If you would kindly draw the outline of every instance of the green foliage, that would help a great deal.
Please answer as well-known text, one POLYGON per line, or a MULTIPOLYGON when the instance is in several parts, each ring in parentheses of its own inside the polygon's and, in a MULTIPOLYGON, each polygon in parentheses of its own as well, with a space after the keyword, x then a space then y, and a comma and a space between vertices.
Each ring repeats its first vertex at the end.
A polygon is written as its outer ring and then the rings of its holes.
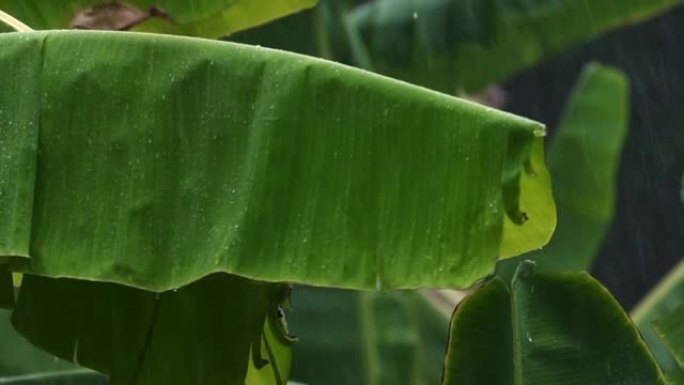
POLYGON ((540 124, 393 80, 324 61, 266 49, 202 40, 113 32, 57 31, 0 35, 0 72, 13 78, 12 87, 0 89, 3 146, 14 161, 2 165, 0 205, 9 220, 0 223, 0 255, 11 256, 12 269, 42 275, 115 282, 155 291, 177 288, 210 273, 223 271, 258 279, 369 289, 432 286, 467 286, 492 271, 497 254, 507 255, 544 246, 554 227, 555 213, 541 153, 540 124), (528 222, 519 224, 526 211, 528 222))
POLYGON ((54 357, 30 344, 15 331, 10 322, 10 311, 0 310, 0 360, 0 383, 11 385, 102 385, 106 383, 104 376, 88 370, 78 368, 54 357))
POLYGON ((548 157, 548 165, 553 183, 554 196, 558 209, 558 226, 554 236, 547 246, 540 250, 536 250, 519 257, 500 262, 496 270, 506 283, 510 280, 517 265, 523 260, 533 260, 537 262, 537 271, 563 271, 584 270, 589 268, 613 219, 616 196, 615 187, 618 163, 628 124, 629 107, 628 82, 624 74, 615 69, 592 64, 586 67, 573 91, 551 145, 548 157))
POLYGON ((254 348, 261 352, 261 344, 274 344, 279 342, 264 338, 264 326, 270 314, 277 311, 278 285, 258 282, 224 274, 214 274, 181 289, 158 294, 114 284, 32 276, 25 276, 12 319, 15 328, 31 342, 54 355, 77 364, 93 368, 110 376, 110 384, 186 384, 198 382, 204 384, 244 384, 250 359, 258 369, 268 369, 286 375, 289 357, 284 364, 274 355, 249 354, 254 348))
POLYGON ((635 327, 606 289, 586 273, 531 273, 532 262, 523 262, 518 269, 509 292, 505 284, 497 277, 465 299, 456 310, 452 318, 444 381, 444 385, 479 384, 559 384, 622 384, 626 383, 651 384, 665 384, 665 379, 635 327))
MULTIPOLYGON (((167 33, 216 38, 231 33, 265 23, 274 19, 315 5, 317 0, 204 0, 200 1, 168 0, 157 1, 149 0, 129 0, 130 5, 136 7, 134 10, 143 14, 153 7, 166 14, 166 18, 152 15, 132 29, 141 31, 167 33)), ((107 0, 70 0, 66 1, 38 0, 0 0, 0 9, 16 17, 35 29, 66 29, 77 15, 94 7, 118 4, 107 0)), ((112 15, 113 11, 106 11, 100 8, 101 17, 122 17, 112 15)), ((92 13, 97 15, 98 11, 96 7, 92 13)))
MULTIPOLYGON (((684 369, 679 367, 668 346, 666 346, 653 328, 653 322, 661 320, 665 320, 669 317, 674 317, 676 309, 681 308, 684 303, 684 260, 670 271, 646 297, 631 311, 631 316, 661 366, 673 379, 678 377, 684 379, 684 369)), ((671 334, 667 321, 663 324, 666 334, 671 334)), ((681 345, 676 342, 673 346, 681 349, 681 345)))
POLYGON ((670 351, 681 369, 684 370, 684 303, 680 305, 668 315, 654 322, 653 327, 658 335, 670 351))
POLYGON ((439 312, 418 293, 410 292, 379 293, 300 287, 295 291, 293 300, 294 310, 288 316, 289 323, 300 339, 294 347, 293 379, 309 385, 362 384, 395 385, 431 385, 439 383, 448 327, 448 317, 439 312))
POLYGON ((349 23, 362 38, 374 70, 435 89, 451 92, 462 89, 468 92, 478 91, 490 83, 501 81, 519 71, 530 67, 558 52, 612 29, 646 19, 680 4, 680 0, 653 0, 599 1, 571 0, 558 1, 538 0, 529 1, 487 0, 376 0, 353 10, 349 23))
MULTIPOLYGON (((35 344, 62 358, 110 374, 113 384, 213 384, 282 385, 288 379, 293 341, 279 317, 284 286, 240 277, 363 289, 468 286, 492 271, 495 260, 538 249, 548 241, 556 221, 539 124, 397 82, 318 60, 258 48, 146 35, 53 32, 0 36, 0 75, 11 79, 0 90, 0 307, 14 307, 11 270, 27 273, 13 317, 16 327, 35 344)), ((350 56, 357 65, 451 92, 479 90, 564 49, 613 28, 652 16, 680 2, 675 0, 630 0, 625 2, 465 0, 375 0, 345 16, 341 2, 330 0, 315 9, 239 35, 235 39, 338 59, 350 56)), ((524 264, 509 291, 497 277, 472 294, 454 313, 444 384, 663 383, 663 377, 628 319, 603 287, 584 274, 532 274, 524 264)), ((291 322, 306 342, 296 347, 294 377, 307 383, 436 384, 447 320, 416 293, 319 292, 306 288, 291 322)), ((561 221, 558 237, 546 249, 528 254, 542 270, 583 269, 590 263, 613 215, 615 170, 627 123, 627 81, 619 71, 596 66, 587 68, 573 95, 549 156, 561 221)), ((153 5, 173 20, 152 15, 133 26, 133 30, 215 37, 250 27, 313 5, 315 0, 130 1, 143 12, 153 5)), ((65 27, 79 11, 102 1, 0 0, 0 6, 37 28, 65 27)), ((10 384, 100 384, 104 379, 28 349, 22 373, 35 369, 36 377, 13 373, 10 384)), ((669 295, 660 295, 648 312, 669 348, 681 359, 681 307, 663 317, 660 301, 669 295)), ((28 346, 8 333, 8 351, 28 346)), ((514 267, 521 257, 500 264, 500 272, 514 267)))

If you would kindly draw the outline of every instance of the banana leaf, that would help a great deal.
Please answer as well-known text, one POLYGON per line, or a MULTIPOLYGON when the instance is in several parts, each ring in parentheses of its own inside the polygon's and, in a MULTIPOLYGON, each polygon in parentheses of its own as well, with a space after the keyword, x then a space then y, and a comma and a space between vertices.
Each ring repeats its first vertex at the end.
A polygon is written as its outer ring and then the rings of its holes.
POLYGON ((158 292, 181 287, 213 272, 227 272, 256 279, 364 289, 468 286, 493 270, 496 259, 544 246, 555 226, 555 210, 543 161, 542 124, 345 66, 280 51, 221 42, 157 35, 115 32, 53 31, 0 34, 0 75, 0 146, 6 159, 0 168, 0 256, 10 257, 10 270, 48 276, 112 282, 158 292))
POLYGON ((517 1, 511 0, 376 0, 356 8, 350 15, 350 24, 358 33, 365 44, 374 70, 398 78, 447 92, 463 91, 477 92, 489 84, 501 81, 520 71, 532 66, 556 53, 593 38, 607 31, 647 19, 682 3, 678 0, 628 0, 624 1, 548 0, 517 1))
POLYGON ((590 64, 584 70, 574 89, 553 139, 547 159, 550 174, 553 181, 554 196, 558 210, 558 226, 554 236, 547 246, 540 250, 535 250, 522 256, 499 262, 497 272, 506 282, 510 282, 516 267, 522 260, 535 260, 537 271, 571 271, 588 269, 594 260, 613 218, 616 201, 616 185, 618 163, 628 127, 629 104, 628 81, 623 73, 616 69, 590 64))
POLYGON ((4 378, 0 377, 0 384, 5 385, 108 385, 107 378, 100 374, 87 370, 77 369, 72 371, 48 372, 31 374, 4 378))
POLYGON ((309 385, 361 384, 414 385, 439 383, 441 375, 441 364, 444 354, 448 328, 448 317, 438 311, 419 294, 414 292, 379 293, 305 287, 298 287, 293 294, 293 310, 288 317, 288 323, 299 339, 293 350, 292 378, 309 385))
POLYGON ((668 315, 660 319, 656 320, 653 324, 655 331, 670 351, 681 369, 684 370, 684 302, 668 315))
POLYGON ((653 322, 663 319, 672 314, 684 304, 684 260, 671 270, 631 312, 631 316, 661 366, 665 370, 669 377, 678 377, 684 379, 684 369, 680 368, 668 347, 663 342, 653 327, 653 322))
POLYGON ((33 344, 62 359, 97 370, 108 375, 112 384, 245 384, 249 365, 255 365, 250 378, 267 376, 260 371, 272 371, 274 380, 271 384, 284 384, 289 373, 289 345, 279 349, 280 355, 273 353, 272 345, 281 344, 273 338, 281 331, 264 328, 271 318, 275 318, 280 299, 280 285, 253 281, 225 274, 214 274, 181 289, 160 293, 131 288, 116 284, 25 275, 12 320, 14 327, 33 344), (261 355, 263 344, 269 354, 261 355))
POLYGON ((15 385, 106 385, 106 377, 92 371, 79 368, 46 353, 30 344, 14 330, 10 322, 10 312, 6 310, 0 310, 0 358, 0 384, 15 385))
POLYGON ((341 0, 320 0, 314 8, 284 17, 264 25, 238 32, 225 38, 233 41, 248 44, 257 45, 309 55, 349 64, 350 52, 356 47, 350 40, 353 36, 353 32, 350 27, 347 16, 348 11, 341 0))
POLYGON ((115 2, 103 0, 70 0, 66 1, 38 0, 0 0, 0 9, 12 15, 35 29, 63 29, 71 27, 94 29, 130 29, 142 31, 189 35, 215 38, 265 23, 277 18, 314 6, 317 0, 204 0, 200 1, 166 0, 159 1, 145 0, 130 0, 126 2, 115 2))
POLYGON ((664 377, 636 328, 608 291, 586 273, 532 273, 532 262, 523 262, 518 269, 509 292, 505 283, 498 277, 491 280, 460 303, 452 317, 443 384, 514 384, 518 385, 559 384, 665 384, 664 377))

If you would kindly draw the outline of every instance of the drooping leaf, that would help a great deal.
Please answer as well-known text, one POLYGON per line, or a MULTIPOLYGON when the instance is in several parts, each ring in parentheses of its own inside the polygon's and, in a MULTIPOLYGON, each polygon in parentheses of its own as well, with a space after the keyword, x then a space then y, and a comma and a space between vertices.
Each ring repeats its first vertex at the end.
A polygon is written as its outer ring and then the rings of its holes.
POLYGON ((535 260, 537 271, 566 271, 585 270, 589 268, 612 221, 616 198, 617 168, 628 125, 629 105, 628 82, 624 74, 613 68, 590 64, 584 70, 571 96, 553 140, 547 159, 553 185, 554 198, 558 209, 558 226, 553 238, 546 247, 506 261, 501 261, 497 266, 497 273, 508 283, 517 265, 524 260, 535 260))
POLYGON ((514 384, 518 385, 561 384, 665 384, 665 379, 637 330, 612 296, 596 281, 585 273, 531 273, 531 263, 522 263, 518 269, 509 293, 503 281, 497 277, 465 299, 456 310, 452 318, 449 344, 445 367, 444 384, 514 384))
MULTIPOLYGON (((18 331, 33 343, 60 358, 95 369, 110 376, 110 384, 244 384, 250 359, 257 361, 260 369, 276 362, 273 358, 249 354, 252 348, 260 349, 264 332, 263 328, 268 312, 275 311, 274 296, 279 285, 263 283, 225 274, 213 274, 181 289, 158 294, 115 284, 64 279, 56 279, 27 275, 24 279, 12 321, 18 331)), ((287 374, 289 362, 278 362, 285 365, 279 369, 287 374)))
POLYGON ((112 1, 108 0, 70 0, 66 1, 38 0, 0 0, 1 9, 26 23, 34 29, 63 29, 71 27, 86 29, 133 29, 143 31, 190 35, 215 38, 271 21, 272 20, 316 5, 316 0, 204 0, 200 1, 166 0, 157 1, 145 0, 112 1))
POLYGON ((450 329, 448 348, 444 363, 444 375, 442 385, 481 384, 501 385, 506 384, 514 384, 513 368, 512 327, 510 297, 506 287, 499 278, 495 278, 474 293, 465 298, 457 307, 453 314, 450 329))
MULTIPOLYGON (((273 323, 267 320, 264 324, 264 331, 260 349, 262 359, 268 361, 268 365, 264 365, 259 368, 255 364, 254 360, 250 360, 245 385, 282 385, 290 382, 287 381, 290 376, 290 372, 292 360, 292 348, 295 341, 290 338, 287 334, 283 334, 282 331, 275 327, 273 323)), ((283 315, 279 311, 277 314, 283 315)), ((252 349, 256 348, 252 345, 252 349)))
POLYGON ((491 83, 498 82, 562 50, 597 36, 609 30, 646 19, 682 3, 678 0, 629 0, 625 1, 547 0, 520 1, 502 0, 375 0, 355 9, 350 16, 350 22, 363 38, 371 58, 374 70, 435 89, 453 92, 462 89, 468 92, 476 92, 491 83))
POLYGON ((0 205, 12 220, 0 223, 1 255, 11 256, 11 269, 47 276, 109 281, 160 292, 182 286, 210 273, 222 271, 262 280, 285 281, 364 289, 467 286, 492 271, 497 256, 539 248, 548 241, 556 218, 541 153, 540 124, 434 92, 330 62, 262 48, 168 36, 111 32, 54 31, 0 35, 0 75, 11 74, 11 88, 0 88, 2 147, 15 161, 2 165, 1 191, 0 205))
POLYGON ((375 293, 302 287, 295 290, 293 302, 293 310, 288 318, 291 327, 301 340, 294 346, 293 379, 311 385, 339 384, 416 385, 439 383, 448 323, 448 318, 437 311, 417 293, 409 292, 375 293))
POLYGON ((678 367, 677 363, 667 346, 665 346, 653 328, 653 322, 666 317, 684 304, 684 261, 682 261, 671 270, 666 277, 661 280, 657 285, 631 312, 631 316, 656 358, 659 364, 668 375, 668 377, 679 377, 684 379, 684 370, 678 367))

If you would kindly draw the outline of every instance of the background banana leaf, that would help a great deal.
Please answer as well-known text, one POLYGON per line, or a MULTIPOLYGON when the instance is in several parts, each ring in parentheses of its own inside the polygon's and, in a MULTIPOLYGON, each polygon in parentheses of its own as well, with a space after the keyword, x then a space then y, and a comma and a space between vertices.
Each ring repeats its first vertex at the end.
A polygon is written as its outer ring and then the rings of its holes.
POLYGON ((608 291, 586 273, 531 273, 532 263, 524 262, 519 267, 509 292, 505 283, 497 277, 465 299, 456 310, 452 318, 449 345, 445 366, 444 384, 566 384, 622 384, 626 382, 644 384, 665 384, 665 379, 637 330, 608 291))
POLYGON ((554 1, 468 0, 376 0, 354 9, 350 16, 350 24, 363 40, 374 70, 394 77, 448 92, 460 90, 475 92, 492 83, 501 81, 521 70, 532 66, 544 58, 612 29, 646 19, 682 3, 678 0, 637 0, 606 2, 575 0, 554 1))
POLYGON ((492 271, 497 256, 538 248, 547 242, 555 224, 555 212, 544 165, 540 124, 406 84, 328 62, 261 48, 157 35, 95 32, 58 31, 0 35, 0 73, 15 80, 0 91, 2 145, 14 161, 3 163, 0 202, 7 220, 0 223, 0 255, 12 256, 12 269, 36 274, 108 281, 158 291, 179 287, 213 272, 224 271, 264 280, 276 280, 355 288, 465 287, 492 271))
POLYGON ((230 36, 232 40, 319 56, 369 69, 450 93, 460 91, 477 92, 489 84, 502 81, 569 47, 592 39, 608 30, 635 23, 662 13, 682 3, 678 0, 638 1, 625 1, 614 4, 587 4, 577 0, 519 2, 500 0, 473 1, 469 0, 376 0, 354 7, 346 7, 338 0, 322 0, 314 10, 295 14, 265 25, 230 36), (559 22, 570 28, 557 27, 559 22))
POLYGON ((523 260, 533 260, 537 262, 537 271, 568 271, 588 269, 596 256, 603 239, 612 221, 616 198, 615 186, 617 177, 616 173, 621 150, 627 131, 629 106, 628 81, 622 72, 613 68, 591 64, 586 67, 576 85, 552 141, 547 159, 553 183, 554 196, 558 209, 558 226, 554 236, 546 247, 509 260, 501 261, 497 266, 497 273, 508 283, 517 265, 523 260))
POLYGON ((106 377, 89 370, 79 368, 55 357, 33 346, 29 343, 14 330, 10 322, 10 312, 6 310, 0 310, 0 358, 0 384, 15 385, 102 385, 106 384, 106 377))
POLYGON ((680 369, 684 370, 684 326, 684 304, 680 304, 676 309, 666 316, 654 322, 653 327, 658 335, 670 351, 678 364, 680 369))
POLYGON ((448 327, 448 317, 440 312, 419 294, 414 292, 378 293, 304 287, 297 287, 293 295, 293 311, 287 316, 290 326, 300 339, 293 349, 292 379, 311 385, 338 384, 438 384, 440 379, 448 327))
MULTIPOLYGON (((678 384, 684 380, 684 369, 679 367, 670 350, 664 343, 653 328, 653 322, 665 319, 684 304, 684 261, 681 261, 631 312, 631 316, 644 338, 648 343, 660 365, 673 380, 678 379, 678 384)), ((680 331, 683 324, 678 325, 680 331)), ((677 346, 681 349, 681 345, 675 344, 677 346)))
POLYGON ((167 0, 158 1, 146 0, 131 0, 127 2, 113 2, 101 0, 72 0, 55 2, 50 0, 0 0, 0 9, 12 15, 35 29, 64 29, 75 25, 80 28, 105 29, 132 29, 151 32, 159 32, 216 38, 240 30, 252 27, 315 5, 317 0, 207 0, 199 1, 167 0))

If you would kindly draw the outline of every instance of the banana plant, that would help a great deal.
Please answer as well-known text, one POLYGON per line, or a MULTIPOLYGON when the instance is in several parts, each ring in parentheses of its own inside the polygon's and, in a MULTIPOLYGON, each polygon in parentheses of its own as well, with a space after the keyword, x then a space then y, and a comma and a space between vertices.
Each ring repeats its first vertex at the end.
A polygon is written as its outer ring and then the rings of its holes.
MULTIPOLYGON (((544 246, 555 226, 554 205, 543 160, 543 125, 481 106, 329 62, 256 47, 143 34, 52 31, 0 35, 0 72, 7 81, 0 93, 0 146, 4 155, 0 170, 0 213, 7 219, 0 227, 1 300, 13 310, 12 323, 29 341, 61 358, 108 373, 110 384, 187 383, 284 384, 288 376, 292 338, 281 314, 290 297, 287 282, 366 290, 472 286, 493 272, 495 261, 544 246), (10 274, 25 274, 15 303, 10 274)), ((181 21, 181 8, 173 9, 171 1, 162 5, 116 3, 109 8, 81 1, 68 14, 73 27, 90 28, 106 13, 138 15, 141 19, 108 28, 165 31, 210 36, 217 34, 181 21)), ((632 340, 637 371, 620 373, 657 381, 662 377, 637 338, 632 340)), ((226 34, 273 17, 266 11, 263 16, 220 31, 226 34)), ((245 7, 259 2, 237 1, 245 7)))
POLYGON ((0 72, 5 80, 0 95, 0 146, 4 151, 0 176, 0 210, 4 219, 0 228, 0 251, 6 271, 24 274, 12 315, 13 326, 34 344, 63 359, 104 372, 112 384, 184 383, 285 383, 288 370, 290 337, 280 318, 285 281, 357 289, 408 289, 420 287, 468 287, 493 270, 497 257, 506 257, 545 245, 554 229, 555 211, 543 159, 541 124, 355 69, 294 54, 222 42, 123 32, 50 31, 1 34, 0 72))

